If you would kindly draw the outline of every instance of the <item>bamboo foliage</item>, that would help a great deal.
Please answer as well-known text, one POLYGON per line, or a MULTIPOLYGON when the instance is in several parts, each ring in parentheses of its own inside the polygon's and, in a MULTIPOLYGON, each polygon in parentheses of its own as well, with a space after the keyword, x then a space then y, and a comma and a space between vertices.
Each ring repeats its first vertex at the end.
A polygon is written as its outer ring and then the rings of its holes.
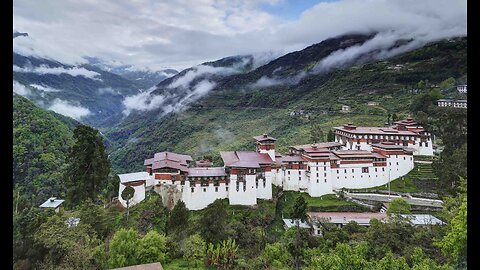
POLYGON ((225 240, 221 243, 214 245, 210 242, 207 249, 207 265, 217 267, 217 268, 226 270, 229 269, 233 269, 237 253, 238 247, 235 240, 229 238, 229 239, 225 240))

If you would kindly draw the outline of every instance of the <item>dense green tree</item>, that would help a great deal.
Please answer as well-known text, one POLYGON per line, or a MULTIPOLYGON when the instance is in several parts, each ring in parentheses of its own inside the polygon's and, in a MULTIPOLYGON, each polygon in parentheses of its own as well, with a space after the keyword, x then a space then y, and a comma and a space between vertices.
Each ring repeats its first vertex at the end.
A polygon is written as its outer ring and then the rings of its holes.
POLYGON ((201 237, 201 236, 197 234, 193 234, 187 238, 183 241, 181 249, 183 253, 183 258, 187 261, 189 266, 191 261, 193 261, 195 266, 196 267, 197 267, 197 263, 203 259, 206 255, 206 248, 207 246, 205 242, 201 237))
POLYGON ((398 121, 399 119, 396 113, 393 113, 392 116, 392 122, 398 121))
POLYGON ((168 221, 168 225, 167 227, 168 233, 174 232, 185 227, 185 224, 188 224, 189 216, 189 211, 186 207, 185 203, 181 200, 179 200, 175 205, 170 213, 170 215, 168 221))
POLYGON ((143 264, 157 262, 165 263, 166 257, 166 250, 167 252, 166 243, 166 237, 151 229, 145 236, 143 236, 139 242, 139 246, 137 252, 138 262, 136 263, 143 264))
POLYGON ((223 202, 217 199, 205 209, 202 217, 199 222, 199 229, 201 237, 208 243, 220 243, 221 241, 226 239, 227 213, 223 202))
POLYGON ((443 81, 439 84, 439 88, 442 90, 447 89, 454 86, 456 81, 455 80, 453 77, 449 77, 449 78, 443 81))
POLYGON ((101 138, 98 134, 98 130, 92 128, 84 125, 79 125, 74 131, 74 137, 75 143, 69 152, 67 158, 68 167, 64 174, 68 203, 73 204, 78 204, 88 198, 97 201, 97 197, 106 186, 110 169, 110 164, 108 160, 104 145, 101 138))
POLYGON ((307 214, 307 209, 308 205, 303 196, 298 196, 295 200, 292 211, 292 218, 303 221, 305 221, 307 217, 306 212, 307 214))
POLYGON ((111 226, 109 218, 108 220, 108 215, 102 204, 101 206, 93 203, 90 199, 88 199, 78 207, 78 216, 83 224, 87 224, 91 226, 92 229, 96 232, 99 237, 103 239, 109 235, 111 231, 111 226))
POLYGON ((262 255, 264 259, 265 263, 264 267, 267 267, 275 269, 288 269, 293 266, 294 261, 287 248, 281 243, 277 242, 278 243, 268 244, 266 245, 262 255))
POLYGON ((127 211, 126 220, 126 224, 128 224, 129 212, 130 208, 130 204, 131 200, 134 196, 135 190, 134 188, 130 186, 126 186, 122 192, 121 195, 122 199, 126 201, 127 211))
POLYGON ((466 269, 467 255, 467 206, 466 185, 466 181, 462 178, 457 196, 445 198, 446 201, 444 205, 445 211, 447 212, 448 224, 446 235, 440 240, 436 242, 436 245, 440 247, 443 253, 451 259, 456 268, 461 269, 466 269))
POLYGON ((79 223, 77 226, 69 227, 64 223, 67 217, 60 215, 54 215, 41 225, 35 233, 34 238, 35 244, 49 251, 44 260, 54 265, 61 265, 63 269, 82 269, 89 268, 93 262, 93 251, 96 246, 100 244, 95 235, 89 234, 90 230, 90 225, 79 223))
POLYGON ((310 140, 315 143, 322 142, 324 141, 324 133, 320 126, 318 125, 312 125, 310 132, 310 140))
POLYGON ((467 175, 467 142, 460 147, 454 150, 452 154, 447 154, 447 152, 441 154, 439 159, 434 161, 432 165, 434 169, 435 173, 439 178, 439 182, 442 189, 452 193, 458 185, 460 178, 465 178, 467 175))
POLYGON ((411 206, 405 199, 401 198, 394 198, 389 204, 389 208, 388 206, 387 213, 388 215, 397 214, 411 214, 411 206))
POLYGON ((137 250, 139 250, 140 239, 139 235, 135 230, 131 229, 124 229, 122 228, 115 233, 112 238, 110 242, 109 249, 109 256, 108 263, 110 268, 115 268, 133 265, 138 264, 138 256, 137 250))
POLYGON ((334 131, 330 129, 327 135, 327 141, 330 142, 334 142, 335 140, 335 135, 334 131))

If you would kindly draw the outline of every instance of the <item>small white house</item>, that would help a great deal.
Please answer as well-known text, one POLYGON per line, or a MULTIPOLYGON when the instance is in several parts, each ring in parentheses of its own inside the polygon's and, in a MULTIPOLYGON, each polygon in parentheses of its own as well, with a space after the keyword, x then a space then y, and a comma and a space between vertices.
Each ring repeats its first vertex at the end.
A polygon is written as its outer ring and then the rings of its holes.
POLYGON ((467 93, 467 86, 466 84, 464 85, 457 85, 457 91, 461 93, 467 93))
POLYGON ((379 104, 379 102, 373 101, 369 101, 367 104, 367 106, 378 106, 379 104))
POLYGON ((345 113, 350 112, 351 111, 351 107, 347 105, 342 105, 342 110, 341 111, 345 113))
POLYGON ((42 204, 39 206, 42 208, 53 208, 58 214, 60 207, 60 206, 64 201, 65 200, 57 199, 55 198, 57 197, 52 197, 50 198, 42 204))
POLYGON ((135 190, 133 198, 130 201, 129 206, 132 206, 144 200, 145 198, 145 190, 146 186, 152 186, 154 181, 152 176, 147 172, 134 172, 136 173, 119 174, 120 181, 119 188, 119 195, 118 199, 123 206, 126 207, 126 202, 121 196, 122 192, 127 186, 131 186, 135 190))

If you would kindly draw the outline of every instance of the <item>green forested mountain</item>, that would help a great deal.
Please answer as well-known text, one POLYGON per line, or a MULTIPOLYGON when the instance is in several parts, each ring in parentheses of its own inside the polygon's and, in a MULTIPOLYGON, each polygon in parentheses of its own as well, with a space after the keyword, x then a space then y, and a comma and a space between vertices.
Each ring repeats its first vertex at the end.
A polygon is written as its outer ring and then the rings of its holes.
POLYGON ((72 107, 77 107, 90 112, 86 115, 82 116, 80 120, 85 123, 97 127, 107 127, 119 121, 122 117, 122 102, 126 96, 136 94, 142 89, 143 85, 125 78, 119 75, 103 70, 98 67, 87 64, 76 66, 67 65, 56 61, 13 53, 13 66, 14 64, 13 80, 27 89, 28 93, 27 98, 42 108, 50 108, 56 104, 64 107, 69 106, 70 110, 64 108, 63 111, 72 111, 72 107))
MULTIPOLYGON (((311 46, 301 51, 290 53, 256 69, 246 72, 223 77, 216 80, 216 86, 206 96, 191 104, 189 108, 182 112, 163 116, 161 108, 149 111, 134 112, 117 126, 109 130, 106 134, 112 146, 111 160, 114 172, 126 172, 136 169, 141 171, 144 159, 156 152, 168 150, 191 154, 193 156, 211 155, 218 161, 220 150, 253 150, 251 137, 259 134, 268 133, 277 138, 277 143, 279 151, 285 151, 289 145, 307 143, 311 142, 312 128, 322 128, 325 135, 331 127, 349 122, 361 125, 384 125, 388 114, 395 113, 399 118, 410 114, 409 108, 414 98, 451 77, 460 81, 465 79, 467 67, 466 62, 467 37, 434 42, 422 47, 387 59, 362 61, 321 73, 308 73, 318 62, 333 51, 353 45, 363 44, 370 36, 354 35, 327 40, 311 46), (261 78, 290 78, 305 71, 308 74, 295 83, 286 82, 265 87, 251 86, 261 78), (342 105, 350 105, 353 111, 348 114, 338 113, 342 105), (420 81, 428 81, 428 87, 416 90, 420 81), (377 101, 379 106, 367 106, 368 101, 377 101), (303 110, 303 114, 294 114, 303 110)), ((156 92, 161 94, 164 87, 183 74, 179 74, 162 82, 156 92)))
POLYGON ((22 195, 27 196, 32 195, 37 204, 52 196, 59 196, 65 191, 65 187, 61 184, 62 170, 65 164, 65 158, 69 148, 72 144, 73 129, 80 123, 74 120, 51 111, 47 111, 36 106, 32 102, 21 96, 14 94, 13 103, 13 184, 18 187, 16 191, 22 195))

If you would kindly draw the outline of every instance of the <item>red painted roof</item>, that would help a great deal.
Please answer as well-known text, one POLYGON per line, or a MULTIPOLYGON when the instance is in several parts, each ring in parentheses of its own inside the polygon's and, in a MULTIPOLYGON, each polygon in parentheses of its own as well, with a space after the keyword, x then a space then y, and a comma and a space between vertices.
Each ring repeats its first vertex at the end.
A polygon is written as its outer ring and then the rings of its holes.
POLYGON ((165 152, 167 151, 163 152, 155 153, 153 158, 147 159, 144 161, 144 165, 150 165, 156 162, 160 161, 167 160, 181 164, 186 166, 187 165, 187 161, 191 161, 193 160, 191 156, 187 155, 179 154, 171 152, 165 152))
POLYGON ((374 127, 357 127, 354 129, 346 129, 343 127, 335 127, 335 129, 340 130, 347 133, 363 135, 363 134, 368 135, 390 135, 409 136, 413 136, 417 135, 417 133, 410 131, 400 131, 392 128, 374 127))
POLYGON ((281 160, 281 162, 303 162, 307 160, 300 155, 285 155, 280 158, 281 160))
POLYGON ((154 161, 152 165, 152 169, 171 168, 180 170, 184 172, 188 172, 188 167, 181 164, 178 162, 167 160, 162 160, 160 161, 154 161))
POLYGON ((274 164, 275 162, 271 159, 269 155, 265 153, 261 153, 250 151, 230 151, 228 152, 219 152, 222 158, 226 167, 233 167, 256 168, 260 168, 260 164, 274 164))
MULTIPOLYGON (((292 146, 292 148, 296 149, 297 150, 314 149, 329 149, 335 147, 342 146, 342 143, 336 142, 324 142, 322 143, 309 144, 292 146), (317 146, 315 147, 312 146, 317 146)), ((309 150, 311 151, 313 150, 309 150)))
POLYGON ((269 140, 276 141, 277 139, 267 135, 268 134, 264 134, 260 136, 254 136, 253 138, 257 141, 265 141, 269 140))

